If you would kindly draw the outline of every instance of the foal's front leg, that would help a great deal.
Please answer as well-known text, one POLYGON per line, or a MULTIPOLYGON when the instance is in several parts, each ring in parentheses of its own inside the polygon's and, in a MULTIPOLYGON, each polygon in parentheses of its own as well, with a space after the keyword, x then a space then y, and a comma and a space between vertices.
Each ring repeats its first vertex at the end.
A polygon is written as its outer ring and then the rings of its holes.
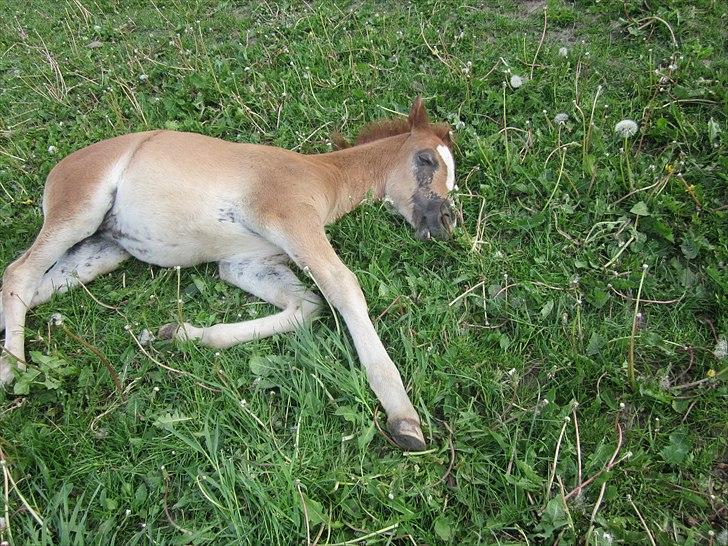
POLYGON ((377 334, 368 313, 367 305, 356 276, 345 266, 331 246, 321 226, 288 229, 285 237, 276 237, 281 247, 305 270, 309 271, 325 297, 338 311, 344 319, 350 332, 362 365, 366 370, 369 383, 388 416, 388 427, 398 445, 408 451, 420 451, 426 448, 417 413, 407 395, 400 375, 377 334))

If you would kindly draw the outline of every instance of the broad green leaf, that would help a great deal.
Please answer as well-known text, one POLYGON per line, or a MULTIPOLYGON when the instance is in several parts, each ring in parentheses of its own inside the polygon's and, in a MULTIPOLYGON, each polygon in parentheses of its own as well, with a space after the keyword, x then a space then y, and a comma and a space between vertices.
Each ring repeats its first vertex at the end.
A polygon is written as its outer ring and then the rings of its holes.
POLYGON ((453 536, 453 532, 452 525, 448 518, 444 514, 440 514, 434 521, 434 530, 438 537, 444 541, 450 541, 453 536))
POLYGON ((542 535, 545 539, 551 537, 555 531, 569 524, 569 519, 564 507, 564 502, 561 497, 557 496, 550 499, 547 504, 538 527, 537 528, 543 531, 542 535))
POLYGON ((253 355, 248 362, 251 373, 260 377, 267 377, 274 371, 280 368, 281 364, 285 363, 285 359, 273 355, 267 356, 253 355))
POLYGON ((375 434, 375 426, 373 420, 366 430, 358 439, 358 444, 360 449, 363 449, 367 447, 373 438, 375 434))
POLYGON ((544 305, 541 310, 540 313, 541 319, 544 320, 550 315, 554 307, 554 301, 552 300, 548 300, 544 305))
POLYGON ((359 422, 362 413, 358 411, 350 406, 340 406, 335 410, 335 415, 341 416, 347 421, 351 423, 355 423, 359 422))
POLYGON ((320 503, 302 492, 302 496, 305 503, 305 514, 310 525, 314 526, 324 522, 328 521, 328 517, 320 503))
POLYGON ((586 350, 587 355, 591 356, 595 355, 599 353, 606 343, 606 339, 597 332, 593 332, 590 337, 586 350))
POLYGON ((630 209, 630 213, 631 213, 637 216, 649 216, 649 211, 647 206, 645 202, 639 201, 630 209))
POLYGON ((669 444, 662 449, 660 453, 665 461, 672 465, 678 466, 685 461, 692 448, 692 443, 686 432, 682 431, 677 431, 669 434, 669 444))
POLYGON ((172 411, 174 412, 167 412, 158 416, 152 424, 156 427, 166 430, 173 430, 176 425, 183 422, 193 419, 184 415, 177 410, 172 411))

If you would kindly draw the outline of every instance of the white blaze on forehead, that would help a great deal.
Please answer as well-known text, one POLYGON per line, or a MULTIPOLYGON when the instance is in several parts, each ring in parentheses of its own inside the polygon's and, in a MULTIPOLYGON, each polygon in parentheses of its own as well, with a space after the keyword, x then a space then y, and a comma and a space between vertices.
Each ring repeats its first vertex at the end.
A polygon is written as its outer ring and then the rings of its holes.
POLYGON ((454 159, 450 150, 447 146, 441 144, 437 146, 437 150, 443 162, 446 166, 447 171, 446 186, 448 191, 451 191, 454 187, 455 174, 455 170, 454 159))

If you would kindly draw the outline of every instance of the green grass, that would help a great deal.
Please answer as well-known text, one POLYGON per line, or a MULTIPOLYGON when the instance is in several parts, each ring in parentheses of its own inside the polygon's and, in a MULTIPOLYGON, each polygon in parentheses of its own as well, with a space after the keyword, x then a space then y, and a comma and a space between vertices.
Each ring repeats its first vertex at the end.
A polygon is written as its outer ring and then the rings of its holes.
MULTIPOLYGON (((366 121, 406 110, 416 94, 424 95, 431 117, 457 126, 458 204, 463 220, 451 243, 418 243, 405 223, 379 204, 367 204, 330 228, 330 237, 345 262, 357 273, 380 334, 409 386, 431 449, 418 456, 399 452, 376 430, 384 421, 347 337, 329 312, 302 332, 215 352, 202 347, 154 342, 144 355, 130 337, 177 318, 177 272, 131 262, 88 286, 100 305, 79 289, 29 312, 27 349, 38 375, 18 383, 30 394, 0 393, 0 444, 13 484, 1 486, 10 499, 0 538, 14 544, 319 544, 353 541, 387 544, 649 544, 646 528, 657 544, 726 544, 728 523, 726 363, 712 354, 719 337, 728 335, 728 210, 726 9, 720 2, 549 1, 545 36, 543 5, 536 2, 286 3, 89 2, 33 0, 24 4, 0 2, 0 262, 2 269, 29 245, 41 225, 40 198, 45 175, 62 156, 95 141, 131 131, 166 127, 314 152, 326 151, 333 129, 352 137, 366 121), (124 388, 120 396, 104 364, 76 338, 95 346, 115 368, 124 388), (625 142, 613 128, 624 117, 639 122, 639 133, 625 142), (53 312, 63 313, 67 330, 46 324, 53 312), (502 86, 513 73, 527 79, 521 87, 502 86), (558 112, 569 115, 563 127, 552 121, 558 112)), ((204 325, 267 313, 272 309, 217 280, 215 266, 181 271, 184 319, 204 325)))

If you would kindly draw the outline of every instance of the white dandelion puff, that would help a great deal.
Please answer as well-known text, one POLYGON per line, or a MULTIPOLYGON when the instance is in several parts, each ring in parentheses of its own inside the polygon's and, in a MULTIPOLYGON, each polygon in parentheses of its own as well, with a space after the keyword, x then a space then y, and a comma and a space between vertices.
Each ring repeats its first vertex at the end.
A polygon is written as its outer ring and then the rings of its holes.
POLYGON ((714 355, 716 359, 721 360, 725 359, 728 355, 728 340, 724 337, 720 337, 713 351, 713 355, 714 355))
POLYGON ((149 76, 146 74, 142 74, 140 75, 139 76, 139 80, 143 82, 148 80, 149 76))
POLYGON ((57 151, 57 147, 53 145, 52 145, 48 147, 48 152, 51 154, 55 154, 57 151))
POLYGON ((569 118, 568 114, 561 112, 563 113, 558 113, 554 118, 554 123, 558 125, 562 125, 566 123, 567 122, 569 118))
POLYGON ((518 88, 522 86, 524 82, 523 78, 515 74, 511 76, 510 80, 510 84, 513 89, 518 88))
POLYGON ((50 323, 55 326, 57 326, 62 325, 65 319, 65 317, 60 313, 53 313, 49 318, 49 323, 50 323))
POLYGON ((634 121, 629 119, 625 119, 618 122, 615 126, 615 132, 620 136, 624 138, 629 138, 633 136, 637 133, 638 127, 637 123, 634 121))
POLYGON ((559 56, 563 57, 567 57, 568 55, 568 50, 566 47, 562 47, 558 50, 559 56))

